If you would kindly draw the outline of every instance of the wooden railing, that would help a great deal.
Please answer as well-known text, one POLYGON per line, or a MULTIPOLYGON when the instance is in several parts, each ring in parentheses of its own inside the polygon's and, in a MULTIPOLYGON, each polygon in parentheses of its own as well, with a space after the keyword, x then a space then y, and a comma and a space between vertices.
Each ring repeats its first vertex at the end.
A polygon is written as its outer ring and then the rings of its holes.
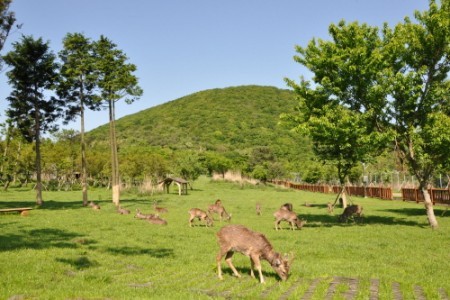
MULTIPOLYGON (((375 187, 371 186, 367 187, 361 186, 346 186, 345 188, 348 195, 353 196, 369 197, 382 199, 393 200, 393 195, 391 187, 375 187)), ((278 185, 282 185, 286 187, 295 189, 308 191, 312 192, 331 193, 338 194, 341 190, 341 186, 331 185, 311 184, 299 183, 295 183, 287 181, 278 180, 274 180, 273 183, 278 185)))
MULTIPOLYGON (((438 189, 434 188, 432 189, 428 189, 429 194, 430 192, 430 197, 433 204, 437 203, 446 204, 450 204, 450 193, 448 189, 438 189)), ((402 188, 402 197, 403 201, 414 201, 418 203, 424 201, 424 199, 422 191, 418 189, 414 188, 402 188)))
MULTIPOLYGON (((369 197, 389 200, 393 200, 393 193, 391 187, 378 187, 370 186, 366 187, 362 186, 346 186, 345 188, 348 195, 353 196, 369 197)), ((271 182, 278 185, 282 185, 288 188, 313 192, 328 193, 332 193, 337 194, 341 191, 341 187, 336 185, 296 183, 280 180, 274 180, 271 182)), ((450 205, 450 194, 449 189, 440 189, 434 188, 428 190, 433 204, 437 203, 450 205)), ((402 197, 403 201, 414 201, 418 203, 424 201, 423 194, 419 189, 413 188, 402 188, 402 197)))

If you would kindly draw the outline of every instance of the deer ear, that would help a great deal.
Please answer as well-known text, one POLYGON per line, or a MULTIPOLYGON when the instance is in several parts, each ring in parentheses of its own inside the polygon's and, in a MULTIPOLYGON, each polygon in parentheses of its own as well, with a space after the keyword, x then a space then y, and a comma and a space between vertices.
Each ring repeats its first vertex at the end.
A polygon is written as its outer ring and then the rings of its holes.
POLYGON ((281 265, 281 260, 280 259, 276 259, 275 262, 275 266, 277 266, 277 267, 281 265))

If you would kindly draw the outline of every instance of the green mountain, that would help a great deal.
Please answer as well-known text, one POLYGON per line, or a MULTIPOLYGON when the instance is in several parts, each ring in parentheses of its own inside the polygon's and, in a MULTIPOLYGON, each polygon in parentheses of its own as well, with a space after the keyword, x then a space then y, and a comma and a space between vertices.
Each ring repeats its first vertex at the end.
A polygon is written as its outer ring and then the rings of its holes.
MULTIPOLYGON (((116 126, 118 142, 121 149, 134 146, 160 147, 175 150, 205 150, 225 153, 231 151, 248 152, 257 147, 269 147, 278 158, 285 160, 290 160, 311 154, 309 143, 302 137, 278 125, 281 113, 292 112, 297 103, 294 92, 269 86, 240 86, 220 89, 213 89, 202 91, 156 106, 122 118, 116 121, 116 126)), ((108 138, 108 126, 104 125, 89 132, 87 136, 90 143, 106 143, 108 138)))

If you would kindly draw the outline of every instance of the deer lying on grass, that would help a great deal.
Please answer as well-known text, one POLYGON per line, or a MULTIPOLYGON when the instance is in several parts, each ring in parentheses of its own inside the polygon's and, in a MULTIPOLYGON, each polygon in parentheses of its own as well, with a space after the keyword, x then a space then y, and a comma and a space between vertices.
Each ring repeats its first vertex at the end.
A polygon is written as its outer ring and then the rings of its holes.
POLYGON ((150 217, 146 219, 149 223, 159 225, 167 225, 167 221, 163 219, 158 216, 152 216, 154 217, 150 217))
POLYGON ((123 215, 124 214, 130 214, 130 210, 126 209, 123 208, 119 206, 117 210, 118 213, 123 215))
POLYGON ((157 215, 151 214, 146 214, 140 213, 142 212, 138 209, 136 209, 136 213, 134 217, 138 219, 144 219, 155 218, 156 216, 157 215))
POLYGON ((215 204, 209 205, 208 208, 208 212, 212 217, 213 213, 217 213, 219 216, 221 222, 223 218, 225 221, 229 221, 231 218, 231 214, 228 214, 221 202, 221 200, 216 200, 215 204))
POLYGON ((156 202, 153 203, 153 208, 156 213, 158 214, 163 213, 167 213, 168 211, 167 209, 162 207, 158 207, 156 202))
POLYGON ((101 209, 99 205, 94 203, 94 202, 91 201, 89 204, 90 207, 95 210, 99 210, 101 209))
POLYGON ((291 230, 295 230, 294 226, 295 226, 299 229, 301 229, 305 223, 307 222, 303 220, 299 220, 296 213, 295 212, 286 210, 287 209, 280 208, 279 210, 274 213, 275 221, 275 229, 277 230, 279 229, 279 225, 281 221, 287 221, 291 226, 291 230))
POLYGON ((197 218, 200 221, 205 221, 206 225, 206 227, 212 226, 213 225, 213 221, 208 214, 204 211, 198 208, 193 208, 188 211, 188 212, 190 216, 189 221, 189 226, 192 227, 192 224, 193 220, 197 218))
POLYGON ((241 225, 228 225, 221 228, 217 234, 218 243, 220 248, 219 252, 216 258, 219 279, 223 279, 222 275, 221 262, 223 256, 225 256, 225 261, 232 270, 235 276, 240 278, 241 276, 232 263, 232 257, 235 252, 239 252, 249 257, 250 257, 251 265, 250 273, 251 277, 255 278, 253 269, 256 268, 258 270, 260 282, 263 283, 265 282, 262 272, 260 259, 268 261, 274 270, 282 280, 286 280, 288 278, 290 266, 292 259, 288 259, 286 256, 282 256, 278 253, 274 251, 272 246, 265 236, 261 233, 255 232, 241 225))
POLYGON ((363 207, 360 205, 350 205, 345 208, 343 212, 339 217, 339 221, 342 222, 346 222, 347 224, 348 219, 351 218, 355 221, 353 217, 353 215, 356 215, 359 220, 362 216, 363 207))

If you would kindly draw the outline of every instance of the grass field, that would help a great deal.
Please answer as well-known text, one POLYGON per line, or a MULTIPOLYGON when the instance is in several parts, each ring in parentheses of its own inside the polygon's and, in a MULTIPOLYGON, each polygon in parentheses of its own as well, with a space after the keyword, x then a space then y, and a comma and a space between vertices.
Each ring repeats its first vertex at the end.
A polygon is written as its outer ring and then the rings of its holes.
MULTIPOLYGON (((334 214, 327 214, 326 203, 334 200, 335 195, 288 190, 280 187, 243 185, 227 182, 218 182, 204 177, 194 183, 194 189, 182 197, 175 193, 146 196, 128 193, 122 193, 121 206, 132 211, 131 215, 118 215, 111 201, 110 190, 90 190, 90 198, 101 205, 101 209, 97 211, 81 206, 81 192, 44 192, 44 206, 31 211, 26 218, 14 213, 0 214, 0 299, 255 299, 447 299, 450 292, 450 213, 440 206, 435 209, 440 227, 434 231, 429 228, 423 206, 419 204, 375 199, 349 198, 364 207, 364 220, 358 224, 339 224, 336 219, 343 209, 336 208, 334 214), (250 263, 248 258, 237 253, 232 262, 243 275, 240 279, 233 276, 228 266, 223 261, 224 281, 217 278, 215 259, 218 249, 215 234, 225 222, 214 221, 214 227, 206 227, 197 221, 192 229, 188 225, 188 210, 193 207, 205 209, 217 199, 221 199, 228 212, 232 213, 231 223, 245 225, 266 235, 276 251, 284 253, 293 252, 295 256, 289 280, 281 282, 267 262, 262 263, 265 285, 249 276, 250 263), (308 222, 302 230, 291 231, 285 222, 281 231, 274 231, 273 212, 284 202, 293 202, 295 212, 308 222), (144 213, 153 213, 152 205, 155 200, 169 212, 161 216, 168 221, 168 226, 158 226, 133 218, 137 207, 144 213), (254 211, 257 201, 262 204, 263 214, 258 217, 254 211), (314 205, 310 207, 304 206, 305 201, 314 205)), ((11 189, 7 192, 0 192, 0 208, 34 206, 34 191, 11 189)))

